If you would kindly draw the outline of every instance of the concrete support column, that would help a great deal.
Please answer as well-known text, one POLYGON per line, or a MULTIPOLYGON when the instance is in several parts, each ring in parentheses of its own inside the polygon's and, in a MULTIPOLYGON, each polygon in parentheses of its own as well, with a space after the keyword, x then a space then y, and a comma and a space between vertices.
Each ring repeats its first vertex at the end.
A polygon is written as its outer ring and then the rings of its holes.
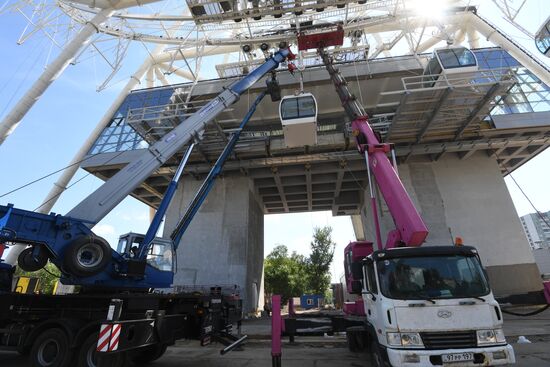
MULTIPOLYGON (((173 285, 228 285, 237 284, 240 288, 245 313, 256 311, 262 292, 261 286, 263 269, 263 211, 253 192, 252 182, 249 178, 240 176, 227 176, 217 180, 208 196, 180 242, 177 255, 177 271, 173 285)), ((195 194, 201 182, 185 176, 166 214, 164 236, 168 237, 195 194)))
MULTIPOLYGON (((413 162, 399 166, 400 177, 430 231, 425 246, 436 245, 452 245, 454 237, 459 236, 463 238, 465 244, 475 246, 479 251, 483 264, 487 270, 494 293, 499 296, 525 293, 542 289, 540 275, 511 198, 497 164, 496 160, 481 152, 473 154, 470 158, 462 160, 456 155, 448 154, 436 162, 413 162)), ((366 239, 370 240, 374 239, 370 207, 367 201, 361 211, 361 218, 366 239)), ((391 216, 383 204, 381 220, 383 236, 394 226, 391 216)))

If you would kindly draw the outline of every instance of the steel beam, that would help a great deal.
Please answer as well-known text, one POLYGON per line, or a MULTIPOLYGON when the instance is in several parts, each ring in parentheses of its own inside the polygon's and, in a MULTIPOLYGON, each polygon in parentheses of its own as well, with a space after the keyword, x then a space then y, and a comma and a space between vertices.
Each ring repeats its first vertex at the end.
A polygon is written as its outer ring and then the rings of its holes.
POLYGON ((453 89, 452 87, 447 87, 443 93, 441 97, 434 107, 433 111, 426 121, 424 126, 421 131, 418 135, 416 139, 416 143, 419 144, 426 134, 431 124, 439 112, 451 93, 453 89))
POLYGON ((476 106, 470 113, 461 125, 457 131, 455 136, 455 140, 461 137, 470 124, 471 124, 480 112, 483 107, 494 97, 499 88, 501 84, 496 82, 487 92, 480 102, 476 106))

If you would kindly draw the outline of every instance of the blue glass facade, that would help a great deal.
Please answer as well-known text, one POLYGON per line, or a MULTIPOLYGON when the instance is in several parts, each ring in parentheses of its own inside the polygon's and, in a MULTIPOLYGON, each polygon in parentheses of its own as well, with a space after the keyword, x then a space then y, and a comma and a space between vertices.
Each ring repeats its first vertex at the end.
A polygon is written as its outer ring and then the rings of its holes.
POLYGON ((170 87, 140 90, 138 90, 130 93, 112 118, 108 126, 103 132, 88 154, 114 152, 146 148, 148 145, 134 130, 131 126, 127 124, 126 119, 129 110, 155 106, 160 106, 168 104, 176 89, 179 85, 170 86, 170 87))
POLYGON ((511 89, 505 98, 500 98, 495 101, 495 106, 491 112, 492 115, 550 111, 550 88, 517 61, 505 51, 499 48, 492 49, 474 50, 480 70, 487 69, 497 70, 495 69, 509 68, 513 70, 517 81, 511 89))

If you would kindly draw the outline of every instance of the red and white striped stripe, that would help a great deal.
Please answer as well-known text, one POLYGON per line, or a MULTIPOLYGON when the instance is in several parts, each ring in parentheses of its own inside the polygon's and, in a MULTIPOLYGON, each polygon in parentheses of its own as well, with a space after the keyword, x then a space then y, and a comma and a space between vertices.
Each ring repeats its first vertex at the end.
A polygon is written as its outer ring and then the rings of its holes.
POLYGON ((108 324, 102 324, 100 329, 98 342, 96 351, 101 352, 106 352, 108 351, 109 341, 111 335, 112 325, 108 324))
POLYGON ((99 352, 107 352, 116 351, 118 348, 121 330, 121 324, 102 324, 100 330, 99 337, 96 350, 99 352))
POLYGON ((109 351, 114 351, 118 349, 119 339, 120 339, 121 325, 119 324, 114 324, 112 328, 112 331, 109 344, 109 351))

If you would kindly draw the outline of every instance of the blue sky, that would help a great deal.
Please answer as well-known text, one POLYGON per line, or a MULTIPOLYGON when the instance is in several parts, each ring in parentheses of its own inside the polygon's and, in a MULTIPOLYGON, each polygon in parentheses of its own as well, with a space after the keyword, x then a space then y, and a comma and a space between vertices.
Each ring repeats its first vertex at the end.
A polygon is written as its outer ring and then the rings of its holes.
MULTIPOLYGON (((66 165, 89 134, 131 74, 137 67, 146 51, 141 44, 133 44, 123 67, 114 79, 119 82, 98 94, 95 89, 105 75, 105 66, 98 58, 69 66, 61 76, 47 91, 26 116, 23 122, 0 148, 0 164, 4 173, 0 182, 0 195, 66 165)), ((20 47, 16 42, 25 24, 24 18, 16 14, 0 15, 0 117, 4 115, 44 69, 51 45, 44 36, 34 37, 20 47)), ((270 215, 265 217, 265 255, 277 244, 285 244, 292 250, 307 254, 314 226, 331 225, 334 229, 333 238, 338 243, 332 278, 337 279, 342 270, 342 250, 349 241, 355 239, 349 217, 333 217, 327 212, 282 215, 270 215), (281 233, 280 228, 285 228, 285 233, 281 233)), ((144 231, 148 224, 148 207, 129 197, 99 223, 95 231, 110 240, 113 245, 118 235, 130 231, 144 231)), ((515 172, 514 176, 541 211, 550 210, 550 197, 548 190, 550 179, 550 151, 546 151, 515 172)), ((54 176, 10 195, 0 197, 0 204, 13 203, 18 207, 32 210, 41 203, 57 177, 54 176)), ((102 183, 93 176, 89 176, 73 188, 65 192, 54 208, 54 212, 65 213, 102 183)), ((540 0, 523 15, 527 26, 533 31, 548 16, 549 8, 540 0)), ((533 211, 514 185, 506 179, 519 215, 533 211)), ((526 36, 516 33, 518 40, 533 49, 526 36)), ((205 64, 206 73, 211 75, 214 71, 212 64, 205 64)), ((75 180, 87 174, 80 169, 75 180)), ((502 20, 492 19, 503 26, 507 26, 502 20)))

